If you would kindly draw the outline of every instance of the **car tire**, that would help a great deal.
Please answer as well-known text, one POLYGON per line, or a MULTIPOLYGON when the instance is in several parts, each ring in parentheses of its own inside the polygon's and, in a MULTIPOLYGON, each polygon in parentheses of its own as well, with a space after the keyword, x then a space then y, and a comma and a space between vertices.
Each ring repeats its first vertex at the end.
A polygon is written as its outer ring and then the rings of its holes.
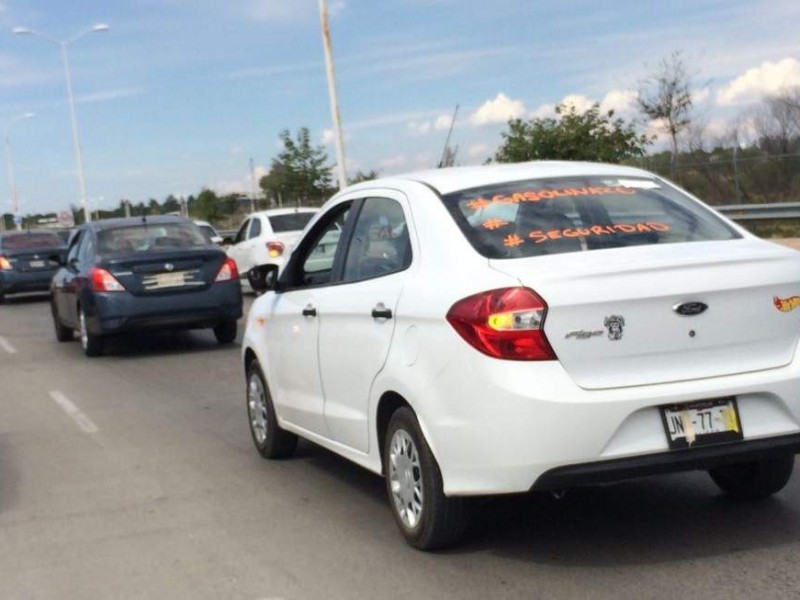
POLYGON ((213 328, 214 334, 219 344, 229 344, 235 341, 237 334, 237 321, 224 321, 213 328))
POLYGON ((64 326, 58 314, 54 303, 51 300, 51 308, 56 338, 58 342, 69 342, 74 340, 74 330, 68 327, 64 326))
POLYGON ((79 307, 79 332, 82 348, 86 357, 93 357, 100 356, 103 351, 103 341, 102 337, 91 333, 88 330, 85 313, 82 307, 79 307))
POLYGON ((794 455, 789 455, 776 458, 722 466, 709 470, 709 474, 717 486, 731 498, 744 501, 761 499, 772 495, 783 489, 788 482, 792 474, 794 465, 794 455))
POLYGON ((247 406, 249 426, 252 438, 257 450, 263 458, 272 459, 288 458, 294 453, 299 439, 295 434, 285 431, 279 426, 271 396, 263 373, 257 360, 253 360, 247 368, 247 406))
POLYGON ((444 495, 441 471, 426 441, 413 411, 408 406, 396 409, 390 420, 386 431, 383 456, 384 470, 387 492, 394 519, 408 544, 420 550, 440 549, 455 543, 464 535, 468 521, 466 498, 449 498, 444 495))

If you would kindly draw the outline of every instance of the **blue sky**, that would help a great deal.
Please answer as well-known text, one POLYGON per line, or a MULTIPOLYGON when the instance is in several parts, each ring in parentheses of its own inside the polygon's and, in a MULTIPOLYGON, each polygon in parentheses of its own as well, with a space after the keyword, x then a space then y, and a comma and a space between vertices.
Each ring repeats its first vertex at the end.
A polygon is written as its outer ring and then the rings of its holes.
MULTIPOLYGON (((67 38, 95 22, 109 23, 110 31, 88 35, 69 47, 89 195, 96 206, 115 206, 122 197, 136 202, 168 195, 197 193, 204 185, 225 192, 247 188, 250 156, 262 174, 279 148, 276 137, 281 130, 308 126, 319 143, 330 142, 330 119, 317 0, 0 0, 0 89, 0 125, 29 110, 37 117, 13 124, 10 131, 22 213, 56 210, 80 201, 63 72, 57 47, 37 37, 10 35, 13 26, 27 26, 57 38, 67 38)), ((451 111, 458 102, 461 107, 454 137, 460 164, 479 164, 494 152, 508 116, 545 115, 564 98, 580 106, 597 100, 631 118, 638 83, 671 51, 681 50, 694 76, 697 119, 707 124, 711 134, 719 134, 760 95, 800 82, 799 3, 795 0, 673 0, 669 2, 559 0, 330 0, 334 49, 349 171, 375 169, 387 174, 434 166, 441 152, 451 111)), ((8 184, 4 168, 0 177, 0 210, 10 210, 8 184)))

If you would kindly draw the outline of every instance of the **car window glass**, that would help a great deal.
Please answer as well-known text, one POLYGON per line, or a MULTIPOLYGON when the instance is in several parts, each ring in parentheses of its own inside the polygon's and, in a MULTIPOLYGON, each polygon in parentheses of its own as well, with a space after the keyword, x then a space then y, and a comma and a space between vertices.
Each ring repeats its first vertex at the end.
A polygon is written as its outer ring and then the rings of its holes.
POLYGON ((73 239, 68 252, 67 263, 71 263, 73 260, 77 259, 78 253, 80 247, 80 243, 84 236, 84 232, 78 232, 73 238, 73 239))
POLYGON ((261 220, 258 218, 253 218, 248 238, 249 239, 257 238, 261 233, 261 220))
POLYGON ((246 233, 250 224, 250 219, 247 219, 242 225, 238 231, 234 239, 233 244, 237 244, 243 241, 245 238, 246 233))
POLYGON ((92 236, 87 234, 82 241, 79 248, 78 253, 78 258, 79 262, 83 264, 92 256, 94 249, 94 241, 92 236))
POLYGON ((177 222, 173 223, 141 224, 110 229, 104 229, 98 232, 98 251, 103 254, 120 254, 154 252, 193 248, 207 245, 207 241, 198 227, 190 222, 177 222))
POLYGON ((403 209, 399 202, 386 198, 367 198, 359 214, 348 250, 343 276, 343 281, 356 281, 391 274, 405 269, 410 263, 411 258, 410 241, 407 225, 403 209))
POLYGON ((280 233, 292 231, 302 231, 315 214, 314 212, 297 212, 293 213, 280 215, 274 215, 269 217, 270 225, 275 233, 280 233))
POLYGON ((647 178, 586 176, 504 183, 452 193, 443 197, 446 206, 473 247, 487 258, 513 258, 634 246, 701 241, 736 239, 741 236, 723 221, 682 192, 656 180, 647 178))
POLYGON ((333 209, 326 217, 314 240, 307 248, 299 262, 299 278, 298 285, 317 285, 328 283, 331 277, 336 253, 348 214, 350 210, 351 202, 333 209))

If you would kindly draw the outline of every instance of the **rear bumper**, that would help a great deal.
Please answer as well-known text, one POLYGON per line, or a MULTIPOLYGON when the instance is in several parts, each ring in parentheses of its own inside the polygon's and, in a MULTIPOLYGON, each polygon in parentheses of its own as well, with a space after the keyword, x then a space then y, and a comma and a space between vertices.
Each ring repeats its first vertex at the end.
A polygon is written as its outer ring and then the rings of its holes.
POLYGON ((43 270, 26 272, 22 271, 6 271, 0 272, 0 293, 9 294, 31 292, 48 292, 55 270, 43 270))
POLYGON ((707 470, 724 465, 759 460, 800 453, 800 434, 684 450, 560 467, 547 471, 538 478, 531 490, 559 490, 578 486, 613 483, 640 477, 695 470, 707 470))
POLYGON ((242 300, 241 287, 238 282, 217 283, 205 290, 200 291, 144 296, 135 296, 127 292, 105 293, 93 293, 91 305, 87 311, 87 326, 90 332, 97 335, 149 330, 211 328, 223 322, 238 320, 242 315, 242 300))

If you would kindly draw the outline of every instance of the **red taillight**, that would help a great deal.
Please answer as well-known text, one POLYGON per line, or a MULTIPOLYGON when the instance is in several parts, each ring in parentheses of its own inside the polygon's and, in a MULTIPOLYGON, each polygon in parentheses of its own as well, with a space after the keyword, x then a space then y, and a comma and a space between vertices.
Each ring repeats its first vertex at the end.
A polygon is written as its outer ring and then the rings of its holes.
POLYGON ((108 271, 102 268, 94 267, 90 271, 89 277, 92 290, 98 292, 120 292, 125 290, 124 286, 108 271))
POLYGON ((276 258, 282 255, 286 246, 281 242, 268 242, 266 244, 269 257, 272 258, 276 258))
POLYGON ((234 280, 238 280, 239 275, 235 261, 228 257, 222 265, 214 280, 215 283, 234 280))
POLYGON ((492 290, 468 297, 455 303, 448 312, 446 319, 467 342, 481 352, 490 356, 503 359, 533 361, 557 359, 543 331, 543 325, 547 309, 545 301, 530 289, 521 287, 492 290))
POLYGON ((0 256, 0 271, 8 271, 13 270, 13 267, 7 257, 3 256, 0 256))

